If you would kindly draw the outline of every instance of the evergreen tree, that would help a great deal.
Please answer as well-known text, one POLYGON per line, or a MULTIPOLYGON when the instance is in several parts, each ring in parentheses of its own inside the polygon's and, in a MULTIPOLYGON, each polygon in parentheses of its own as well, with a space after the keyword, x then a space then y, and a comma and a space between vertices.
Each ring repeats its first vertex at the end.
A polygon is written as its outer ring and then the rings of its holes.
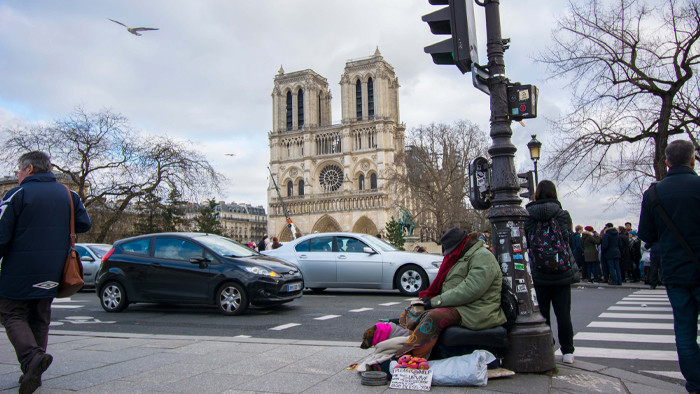
POLYGON ((216 211, 217 203, 213 197, 212 199, 208 200, 206 205, 199 210, 199 216, 195 220, 197 232, 200 232, 221 235, 221 224, 219 220, 218 212, 216 211))
POLYGON ((399 224, 392 215, 390 222, 387 223, 385 228, 386 230, 386 240, 393 245, 399 249, 404 251, 403 246, 405 244, 405 240, 403 236, 403 230, 399 224))
POLYGON ((151 193, 144 196, 137 206, 138 218, 134 225, 134 231, 135 235, 147 234, 161 232, 161 214, 162 209, 161 198, 151 193))
POLYGON ((162 232, 174 232, 179 230, 180 226, 186 222, 185 217, 185 202, 181 200, 180 201, 181 193, 173 187, 168 195, 168 199, 161 212, 162 226, 162 232))

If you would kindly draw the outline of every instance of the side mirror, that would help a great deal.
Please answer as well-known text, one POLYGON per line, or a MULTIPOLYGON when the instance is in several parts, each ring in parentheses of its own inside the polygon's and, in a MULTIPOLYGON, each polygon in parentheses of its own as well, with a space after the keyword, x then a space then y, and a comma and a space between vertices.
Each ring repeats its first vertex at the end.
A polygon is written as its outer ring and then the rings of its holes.
POLYGON ((83 256, 82 255, 81 260, 81 261, 90 262, 92 262, 96 260, 94 259, 90 256, 83 256))
POLYGON ((376 254, 376 253, 372 248, 368 247, 364 247, 363 250, 363 252, 370 254, 376 254))
POLYGON ((201 267, 202 269, 208 267, 209 260, 205 258, 199 257, 193 257, 191 258, 190 259, 190 263, 193 264, 198 264, 200 269, 201 267))

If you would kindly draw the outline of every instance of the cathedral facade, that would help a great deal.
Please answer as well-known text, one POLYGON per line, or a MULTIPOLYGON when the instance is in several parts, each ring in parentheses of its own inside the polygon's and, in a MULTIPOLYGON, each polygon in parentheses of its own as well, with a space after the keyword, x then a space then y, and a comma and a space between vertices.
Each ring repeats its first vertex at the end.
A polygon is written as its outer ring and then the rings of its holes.
POLYGON ((399 84, 392 66, 385 61, 377 48, 374 56, 347 61, 340 82, 342 120, 334 124, 331 118, 331 95, 326 78, 309 69, 287 73, 281 68, 274 78, 273 101, 273 127, 269 134, 271 179, 268 190, 268 229, 270 237, 277 236, 282 242, 293 239, 285 212, 285 208, 299 233, 342 231, 360 232, 375 235, 382 232, 387 222, 397 216, 404 199, 387 180, 392 171, 402 171, 395 163, 396 154, 404 149, 405 126, 399 120, 399 84))

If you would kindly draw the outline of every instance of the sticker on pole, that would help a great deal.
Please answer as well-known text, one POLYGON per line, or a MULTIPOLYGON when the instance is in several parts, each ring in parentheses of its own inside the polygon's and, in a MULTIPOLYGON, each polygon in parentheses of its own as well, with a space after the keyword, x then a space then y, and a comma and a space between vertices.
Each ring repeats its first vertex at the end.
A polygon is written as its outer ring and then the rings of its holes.
POLYGON ((395 389, 415 390, 424 391, 430 391, 433 375, 433 371, 429 369, 427 370, 410 369, 402 368, 395 368, 393 372, 390 388, 395 389))

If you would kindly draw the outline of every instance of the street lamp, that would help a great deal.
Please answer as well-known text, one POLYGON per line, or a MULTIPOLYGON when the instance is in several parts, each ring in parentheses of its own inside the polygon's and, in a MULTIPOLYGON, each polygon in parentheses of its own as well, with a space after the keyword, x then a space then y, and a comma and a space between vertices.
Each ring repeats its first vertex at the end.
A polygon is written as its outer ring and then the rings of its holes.
POLYGON ((535 183, 536 187, 538 183, 538 176, 537 163, 540 157, 540 154, 542 143, 536 139, 536 135, 531 135, 532 139, 526 144, 529 150, 531 159, 533 161, 534 165, 535 183))

